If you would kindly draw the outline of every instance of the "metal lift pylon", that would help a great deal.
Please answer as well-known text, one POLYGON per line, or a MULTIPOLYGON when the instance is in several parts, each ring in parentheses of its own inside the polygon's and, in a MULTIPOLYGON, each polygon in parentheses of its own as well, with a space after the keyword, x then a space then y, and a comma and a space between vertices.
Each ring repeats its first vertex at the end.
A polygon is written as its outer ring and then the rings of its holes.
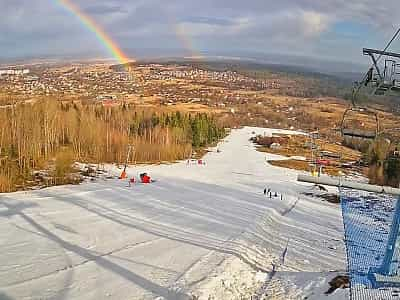
MULTIPOLYGON (((372 284, 375 288, 388 287, 400 287, 400 206, 400 199, 396 203, 396 204, 391 227, 387 243, 384 259, 380 267, 370 269, 368 276, 372 284)), ((399 197, 400 195, 400 189, 387 186, 379 186, 343 180, 341 178, 329 177, 315 177, 307 175, 298 175, 298 181, 303 182, 325 185, 342 188, 347 188, 369 192, 389 194, 399 197)))
POLYGON ((397 201, 393 217, 391 229, 389 235, 384 259, 381 266, 378 268, 370 270, 370 279, 373 284, 376 288, 384 287, 388 286, 393 287, 393 286, 400 287, 400 269, 399 271, 400 263, 400 234, 399 230, 400 224, 400 201, 397 201))

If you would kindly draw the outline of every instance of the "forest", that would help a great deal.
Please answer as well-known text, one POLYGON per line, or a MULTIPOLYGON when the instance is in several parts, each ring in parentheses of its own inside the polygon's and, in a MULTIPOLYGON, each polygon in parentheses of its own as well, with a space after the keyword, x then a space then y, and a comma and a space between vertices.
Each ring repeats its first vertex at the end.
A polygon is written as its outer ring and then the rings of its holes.
POLYGON ((125 162, 129 145, 133 145, 135 150, 130 162, 146 163, 181 160, 189 157, 193 151, 215 142, 225 135, 224 127, 216 121, 213 116, 205 113, 199 113, 193 114, 177 112, 163 112, 154 108, 140 109, 124 104, 114 107, 104 107, 100 105, 83 105, 77 102, 60 102, 47 99, 31 104, 20 104, 0 109, 0 185, 0 192, 9 192, 24 188, 33 183, 35 171, 44 169, 52 179, 51 184, 61 184, 71 181, 67 177, 72 171, 73 162, 92 163, 121 163, 125 162))

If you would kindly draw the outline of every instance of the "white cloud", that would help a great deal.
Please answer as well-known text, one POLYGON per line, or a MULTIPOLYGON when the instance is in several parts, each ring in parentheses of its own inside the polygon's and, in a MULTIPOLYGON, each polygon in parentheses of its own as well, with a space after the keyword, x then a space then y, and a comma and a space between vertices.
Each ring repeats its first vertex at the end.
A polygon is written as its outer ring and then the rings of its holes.
POLYGON ((302 15, 303 28, 303 32, 306 37, 317 37, 321 35, 324 31, 328 30, 330 24, 329 19, 326 15, 312 11, 305 11, 302 15))

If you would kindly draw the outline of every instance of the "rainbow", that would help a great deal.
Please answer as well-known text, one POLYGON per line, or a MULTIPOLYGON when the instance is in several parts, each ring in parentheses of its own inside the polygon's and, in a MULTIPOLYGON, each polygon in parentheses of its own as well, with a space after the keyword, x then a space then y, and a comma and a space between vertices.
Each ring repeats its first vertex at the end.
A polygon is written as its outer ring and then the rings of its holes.
POLYGON ((184 26, 180 23, 176 23, 175 28, 175 32, 178 39, 182 45, 183 45, 184 49, 188 51, 191 58, 197 58, 197 59, 202 57, 202 55, 197 51, 195 49, 192 38, 190 36, 186 31, 184 26))
POLYGON ((95 22, 91 17, 86 14, 75 4, 69 0, 54 0, 59 4, 70 12, 78 18, 85 27, 95 34, 99 42, 104 45, 104 46, 120 64, 125 64, 134 61, 128 57, 106 32, 102 29, 100 25, 95 22))

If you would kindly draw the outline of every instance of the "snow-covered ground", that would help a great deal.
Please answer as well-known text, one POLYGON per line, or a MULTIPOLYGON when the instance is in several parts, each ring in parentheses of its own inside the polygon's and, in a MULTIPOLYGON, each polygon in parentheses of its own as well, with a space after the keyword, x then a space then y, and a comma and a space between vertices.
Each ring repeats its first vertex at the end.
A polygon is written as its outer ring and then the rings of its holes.
MULTIPOLYGON (((149 185, 137 184, 129 188, 127 182, 114 179, 96 181, 75 186, 64 186, 35 191, 0 195, 0 299, 191 299, 270 299, 346 299, 348 292, 340 289, 328 297, 323 294, 329 289, 328 280, 346 269, 342 219, 339 206, 304 196, 301 192, 310 192, 310 186, 296 182, 297 172, 268 165, 266 161, 282 157, 258 152, 249 140, 254 133, 267 134, 282 131, 247 127, 234 131, 211 152, 204 157, 205 165, 194 165, 184 162, 167 165, 131 167, 127 174, 133 177, 146 170, 157 182, 149 185), (265 187, 284 196, 267 198, 263 193, 265 187)), ((118 169, 110 167, 110 173, 118 174, 118 169)))

